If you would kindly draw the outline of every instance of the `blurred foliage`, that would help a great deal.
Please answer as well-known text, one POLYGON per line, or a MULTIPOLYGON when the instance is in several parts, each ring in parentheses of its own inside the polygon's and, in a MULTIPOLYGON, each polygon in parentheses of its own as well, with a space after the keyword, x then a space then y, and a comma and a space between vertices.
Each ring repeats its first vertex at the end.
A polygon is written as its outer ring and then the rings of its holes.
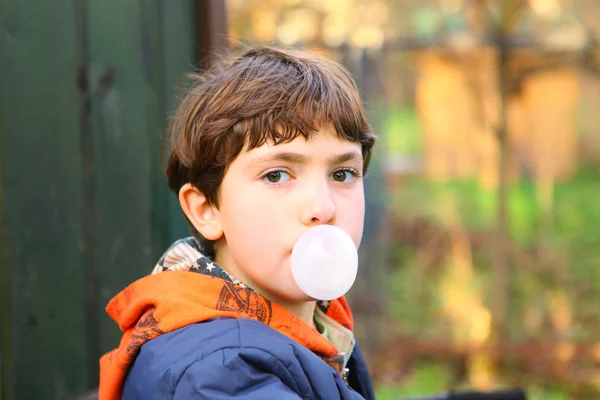
POLYGON ((597 30, 597 23, 600 18, 596 0, 590 0, 381 0, 226 0, 230 24, 230 38, 247 42, 277 42, 289 45, 322 45, 336 46, 344 43, 352 46, 367 47, 379 47, 384 42, 411 35, 416 35, 426 40, 436 35, 457 34, 468 30, 472 22, 469 8, 476 4, 485 8, 485 20, 496 21, 502 19, 507 28, 515 28, 519 31, 543 35, 557 28, 576 25, 581 21, 591 30, 597 30))
MULTIPOLYGON (((507 340, 564 340, 594 342, 600 329, 597 319, 597 304, 600 300, 600 214, 600 168, 587 166, 571 179, 556 184, 552 209, 545 212, 540 205, 534 181, 524 178, 508 187, 509 226, 511 245, 511 267, 514 271, 511 287, 507 340)), ((471 275, 464 275, 456 292, 449 294, 462 300, 456 305, 468 318, 454 320, 448 313, 448 280, 457 266, 452 251, 437 244, 409 243, 396 236, 392 245, 395 253, 393 271, 390 277, 390 313, 396 334, 403 338, 412 337, 433 342, 452 338, 458 325, 473 324, 479 309, 490 309, 494 289, 491 236, 495 223, 496 191, 480 186, 476 178, 436 182, 417 176, 406 176, 390 195, 390 211, 400 225, 407 221, 425 221, 440 231, 443 237, 450 235, 457 220, 469 236, 469 249, 472 267, 471 275), (440 252, 439 258, 432 254, 440 252)), ((405 136, 401 142, 418 143, 419 131, 418 124, 411 124, 410 109, 390 113, 388 120, 388 134, 405 136)), ((561 388, 550 390, 547 384, 530 387, 532 399, 566 398, 561 388)), ((514 371, 501 371, 499 379, 506 373, 508 381, 520 372, 517 366, 514 371)), ((397 395, 404 393, 388 386, 382 389, 382 398, 387 393, 397 395)), ((407 377, 402 379, 402 390, 410 390, 413 381, 407 377)), ((388 146, 391 152, 401 148, 403 154, 409 145, 388 146)), ((593 378, 587 378, 588 391, 594 386, 593 378)), ((391 144, 397 139, 387 137, 391 144)))
MULTIPOLYGON (((573 281, 569 283, 591 287, 600 295, 600 271, 597 267, 600 263, 600 210, 598 202, 600 198, 600 169, 592 166, 584 169, 572 180, 556 183, 554 205, 549 216, 541 211, 537 199, 535 182, 523 179, 509 187, 508 200, 510 215, 510 233, 515 242, 526 248, 539 245, 561 264, 568 264, 573 281)), ((405 219, 415 219, 424 218, 444 226, 445 220, 443 203, 450 204, 456 216, 468 230, 475 232, 490 230, 494 227, 495 208, 497 199, 495 191, 480 186, 476 179, 435 182, 416 177, 403 180, 401 188, 390 194, 391 211, 405 219)), ((387 147, 391 153, 399 151, 403 154, 410 153, 418 148, 419 138, 418 124, 408 108, 390 113, 388 120, 386 140, 390 143, 387 147)), ((398 243, 396 250, 401 258, 407 263, 401 267, 392 290, 397 290, 398 294, 408 295, 418 289, 405 282, 414 281, 411 269, 407 267, 415 252, 398 243)), ((519 269, 523 276, 527 274, 527 270, 519 269)), ((424 310, 406 310, 419 313, 424 310)))

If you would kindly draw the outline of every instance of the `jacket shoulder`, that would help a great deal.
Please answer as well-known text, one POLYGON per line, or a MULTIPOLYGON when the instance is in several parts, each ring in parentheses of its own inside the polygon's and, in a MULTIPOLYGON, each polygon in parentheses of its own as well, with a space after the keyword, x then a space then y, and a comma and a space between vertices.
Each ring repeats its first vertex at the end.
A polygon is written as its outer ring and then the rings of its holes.
POLYGON ((220 318, 185 327, 158 337, 144 344, 126 379, 123 395, 123 399, 168 399, 211 398, 230 399, 242 396, 249 399, 358 399, 362 398, 342 381, 337 372, 305 347, 260 322, 247 319, 236 319, 220 318))
POLYGON ((127 376, 122 398, 166 399, 175 398, 175 393, 196 389, 184 387, 187 378, 194 374, 192 381, 198 384, 203 376, 211 376, 215 379, 210 390, 226 391, 236 387, 251 387, 253 381, 261 380, 256 371, 266 371, 275 376, 294 392, 308 392, 310 385, 302 367, 298 360, 298 352, 302 353, 302 349, 296 349, 288 338, 259 322, 245 319, 218 318, 200 323, 190 325, 158 337, 143 345, 127 376), (229 371, 229 376, 216 377, 220 370, 223 375, 229 371), (236 374, 236 385, 229 379, 236 374))

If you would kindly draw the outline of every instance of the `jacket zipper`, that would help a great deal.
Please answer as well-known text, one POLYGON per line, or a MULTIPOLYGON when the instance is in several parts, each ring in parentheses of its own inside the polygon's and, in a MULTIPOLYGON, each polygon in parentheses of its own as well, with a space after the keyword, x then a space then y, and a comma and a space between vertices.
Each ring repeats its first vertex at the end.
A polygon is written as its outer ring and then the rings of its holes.
POLYGON ((348 380, 349 368, 347 368, 348 363, 352 355, 356 345, 356 341, 353 337, 352 341, 352 345, 348 354, 346 358, 346 353, 342 353, 343 356, 344 354, 344 362, 342 368, 342 375, 343 381, 347 384, 348 384, 348 380))

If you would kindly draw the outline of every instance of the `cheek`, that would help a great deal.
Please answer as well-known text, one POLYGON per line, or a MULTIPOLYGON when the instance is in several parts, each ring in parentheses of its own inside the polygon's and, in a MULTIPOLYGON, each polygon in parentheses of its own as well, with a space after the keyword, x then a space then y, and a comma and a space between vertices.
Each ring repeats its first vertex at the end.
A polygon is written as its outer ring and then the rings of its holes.
POLYGON ((280 236, 278 232, 280 228, 281 219, 276 215, 279 208, 276 204, 265 205, 264 200, 259 202, 251 192, 247 191, 241 195, 236 193, 235 201, 224 204, 222 218, 223 228, 226 239, 232 253, 240 263, 256 260, 255 262, 266 262, 270 255, 274 253, 279 243, 280 236))
POLYGON ((365 205, 364 196, 361 196, 361 200, 356 205, 356 207, 354 211, 353 222, 354 227, 352 237, 357 248, 359 247, 362 239, 364 225, 365 205))
POLYGON ((253 210, 250 205, 240 204, 237 208, 228 213, 226 218, 223 221, 223 230, 228 243, 232 246, 251 246, 255 244, 256 238, 264 234, 265 226, 265 219, 261 211, 253 210))
POLYGON ((345 230, 351 237, 358 249, 361 242, 364 224, 365 208, 365 204, 364 193, 362 188, 356 190, 351 193, 345 193, 338 199, 337 210, 337 226, 345 230))

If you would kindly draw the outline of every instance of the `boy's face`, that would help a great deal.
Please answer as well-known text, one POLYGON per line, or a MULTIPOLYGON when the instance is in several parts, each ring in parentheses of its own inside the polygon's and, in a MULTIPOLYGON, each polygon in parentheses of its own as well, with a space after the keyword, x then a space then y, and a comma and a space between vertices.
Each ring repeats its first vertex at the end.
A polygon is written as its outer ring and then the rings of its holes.
POLYGON ((295 302, 312 300, 299 289, 293 278, 290 267, 291 252, 298 238, 310 227, 322 224, 335 225, 349 234, 358 248, 362 236, 364 216, 364 196, 362 176, 363 163, 361 145, 337 138, 332 126, 328 126, 313 135, 309 141, 300 136, 291 142, 277 145, 267 144, 249 151, 243 151, 230 165, 221 184, 218 209, 214 211, 224 235, 215 243, 216 261, 234 276, 275 302, 295 302))

